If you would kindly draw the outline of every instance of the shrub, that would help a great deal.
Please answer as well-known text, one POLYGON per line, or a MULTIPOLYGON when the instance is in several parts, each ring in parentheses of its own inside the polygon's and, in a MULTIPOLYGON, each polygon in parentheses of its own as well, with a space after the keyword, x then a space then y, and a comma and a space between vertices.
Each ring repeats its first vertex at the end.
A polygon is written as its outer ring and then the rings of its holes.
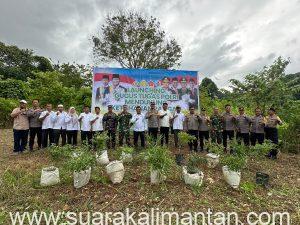
POLYGON ((103 133, 99 134, 95 137, 94 136, 94 140, 93 140, 96 146, 96 148, 97 152, 101 152, 100 153, 104 150, 106 149, 106 144, 109 138, 107 134, 107 132, 101 132, 103 133))
POLYGON ((242 170, 245 167, 246 163, 246 157, 244 156, 240 156, 229 154, 231 155, 225 155, 222 157, 221 158, 221 163, 223 166, 227 166, 229 170, 230 170, 238 172, 242 170))
POLYGON ((52 145, 49 149, 50 154, 52 158, 54 161, 63 160, 69 159, 71 157, 72 153, 74 150, 72 146, 71 145, 59 146, 52 145))
POLYGON ((22 99, 26 99, 28 96, 28 88, 26 83, 20 80, 10 79, 6 79, 8 80, 0 80, 0 97, 3 98, 22 99))
POLYGON ((10 99, 8 99, 0 98, 0 128, 8 128, 12 127, 12 122, 13 120, 10 115, 13 109, 17 107, 18 107, 18 100, 10 99))
POLYGON ((193 153, 191 154, 190 154, 187 164, 187 172, 190 174, 198 173, 199 171, 199 167, 207 162, 207 160, 203 157, 197 154, 198 153, 193 153))
POLYGON ((78 148, 76 151, 76 156, 71 157, 71 158, 67 163, 67 167, 72 171, 77 171, 77 172, 85 170, 94 165, 96 161, 94 155, 89 151, 88 151, 86 146, 85 146, 78 148))
POLYGON ((148 149, 147 156, 147 161, 151 171, 156 170, 158 171, 160 175, 166 175, 170 170, 174 162, 169 151, 166 147, 156 146, 157 147, 152 147, 148 149))

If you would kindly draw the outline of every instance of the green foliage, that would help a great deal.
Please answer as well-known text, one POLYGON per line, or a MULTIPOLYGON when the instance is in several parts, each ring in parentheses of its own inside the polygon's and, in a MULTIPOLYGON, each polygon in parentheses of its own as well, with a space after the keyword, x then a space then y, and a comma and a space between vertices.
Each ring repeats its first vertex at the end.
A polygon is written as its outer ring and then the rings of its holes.
POLYGON ((223 153, 224 147, 222 144, 212 143, 210 143, 208 147, 209 148, 209 152, 214 154, 219 155, 223 153))
POLYGON ((52 145, 49 149, 50 154, 52 158, 54 161, 65 160, 69 159, 71 157, 74 150, 74 149, 71 145, 59 146, 52 145))
POLYGON ((285 151, 292 153, 300 153, 300 114, 298 114, 298 116, 291 119, 291 121, 287 124, 282 125, 279 129, 279 133, 281 138, 281 148, 284 152, 285 151))
POLYGON ((94 165, 96 161, 94 156, 87 148, 89 147, 85 146, 82 146, 84 147, 77 148, 75 152, 76 154, 76 156, 71 157, 71 158, 67 163, 67 167, 72 171, 77 171, 77 172, 85 170, 94 165))
POLYGON ((94 57, 104 62, 111 61, 118 62, 122 67, 131 68, 170 68, 179 64, 179 60, 182 54, 181 49, 175 39, 168 40, 165 33, 161 28, 159 23, 156 18, 152 17, 148 18, 136 12, 120 12, 114 15, 106 15, 105 24, 101 26, 101 37, 92 36, 94 45, 93 48, 94 57))
POLYGON ((20 80, 8 79, 4 80, 0 80, 0 97, 3 98, 23 99, 26 99, 28 96, 28 88, 26 83, 20 80))
POLYGON ((106 145, 109 138, 107 134, 107 132, 101 132, 103 133, 99 134, 95 137, 94 136, 94 140, 93 140, 96 145, 96 151, 101 153, 102 151, 106 149, 106 145))
POLYGON ((0 127, 2 128, 6 128, 11 127, 13 121, 10 115, 13 109, 17 107, 18 107, 18 100, 10 99, 0 98, 0 127))
POLYGON ((150 170, 157 170, 160 174, 161 175, 165 175, 169 172, 171 168, 174 163, 174 161, 169 151, 166 147, 156 146, 148 149, 146 156, 150 170))
POLYGON ((179 132, 178 135, 179 142, 181 145, 185 145, 194 140, 196 140, 196 137, 193 136, 188 134, 189 133, 183 132, 179 132))
POLYGON ((249 150, 249 154, 250 156, 254 156, 258 158, 262 158, 266 156, 265 155, 269 153, 272 149, 276 148, 276 145, 274 144, 269 140, 264 140, 266 141, 262 144, 256 144, 255 146, 251 146, 249 150))
POLYGON ((252 182, 246 181, 247 182, 243 182, 240 186, 241 190, 242 190, 246 193, 249 194, 253 193, 256 188, 256 184, 252 182))
POLYGON ((244 156, 239 156, 231 154, 223 155, 223 156, 220 161, 223 166, 228 166, 228 168, 229 170, 238 172, 242 170, 245 167, 246 163, 246 157, 244 156))
POLYGON ((223 97, 222 96, 222 94, 215 83, 209 78, 205 77, 201 82, 200 86, 199 87, 200 92, 205 91, 209 97, 209 98, 214 99, 223 97))
POLYGON ((187 172, 190 174, 198 173, 199 171, 199 167, 207 162, 206 158, 201 156, 200 155, 196 153, 193 153, 189 155, 189 158, 187 164, 187 172))
POLYGON ((123 158, 121 157, 122 155, 122 153, 128 154, 132 154, 134 152, 134 148, 129 146, 121 146, 123 147, 119 147, 116 152, 117 158, 119 159, 123 158))

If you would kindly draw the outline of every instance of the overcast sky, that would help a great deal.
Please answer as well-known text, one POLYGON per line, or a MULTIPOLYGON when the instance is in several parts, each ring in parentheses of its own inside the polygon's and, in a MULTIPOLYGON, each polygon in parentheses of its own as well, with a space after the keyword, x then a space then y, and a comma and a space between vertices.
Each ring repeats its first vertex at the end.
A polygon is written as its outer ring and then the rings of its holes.
POLYGON ((55 62, 76 62, 85 64, 89 63, 93 65, 91 36, 97 34, 106 14, 122 9, 139 11, 158 18, 169 36, 176 38, 183 50, 182 64, 178 69, 195 70, 199 71, 200 75, 210 77, 221 87, 228 87, 228 80, 232 78, 242 79, 243 75, 258 70, 263 66, 272 63, 277 56, 290 57, 291 63, 288 67, 287 73, 300 72, 300 0, 206 0, 72 0, 0 0, 0 41, 21 47, 33 49, 36 53, 50 58, 55 62))

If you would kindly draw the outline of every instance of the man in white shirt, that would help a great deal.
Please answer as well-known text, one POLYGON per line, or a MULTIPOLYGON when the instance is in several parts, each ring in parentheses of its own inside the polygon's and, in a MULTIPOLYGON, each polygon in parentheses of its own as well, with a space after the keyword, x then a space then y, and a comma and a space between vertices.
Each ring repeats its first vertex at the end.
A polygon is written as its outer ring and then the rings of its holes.
POLYGON ((158 114, 159 114, 160 133, 161 142, 161 146, 163 146, 164 140, 165 140, 166 145, 168 145, 169 137, 170 119, 171 121, 172 116, 171 112, 168 109, 168 104, 165 102, 164 101, 162 109, 160 110, 158 114))
POLYGON ((87 106, 84 107, 84 112, 80 114, 78 120, 81 124, 81 139, 82 143, 86 142, 87 143, 91 146, 92 142, 91 119, 92 121, 93 116, 90 112, 90 108, 87 106))
POLYGON ((44 148, 48 147, 48 138, 49 140, 50 145, 54 143, 53 132, 53 123, 51 119, 51 117, 55 114, 52 110, 52 104, 49 104, 49 102, 46 106, 46 110, 42 112, 40 116, 39 115, 39 120, 42 121, 42 147, 44 148))
POLYGON ((61 104, 59 104, 57 108, 57 112, 55 113, 51 116, 51 119, 53 123, 53 130, 54 142, 57 146, 59 144, 59 140, 61 136, 62 141, 62 145, 63 147, 66 143, 66 124, 65 119, 67 114, 64 110, 64 106, 61 104))
POLYGON ((95 109, 95 114, 93 114, 91 122, 92 128, 92 135, 93 137, 99 135, 97 134, 101 134, 103 131, 103 114, 100 113, 101 111, 100 107, 96 106, 95 109))
POLYGON ((145 148, 145 132, 146 124, 145 115, 141 113, 141 108, 142 107, 138 106, 136 108, 136 114, 134 114, 131 120, 131 124, 133 125, 134 141, 134 146, 137 147, 138 147, 138 139, 140 136, 141 143, 141 147, 144 148, 145 148))
POLYGON ((173 123, 173 127, 174 137, 175 147, 178 148, 178 133, 182 131, 183 129, 183 125, 185 118, 184 114, 181 112, 181 108, 180 106, 176 106, 176 110, 173 115, 171 119, 172 123, 173 123))

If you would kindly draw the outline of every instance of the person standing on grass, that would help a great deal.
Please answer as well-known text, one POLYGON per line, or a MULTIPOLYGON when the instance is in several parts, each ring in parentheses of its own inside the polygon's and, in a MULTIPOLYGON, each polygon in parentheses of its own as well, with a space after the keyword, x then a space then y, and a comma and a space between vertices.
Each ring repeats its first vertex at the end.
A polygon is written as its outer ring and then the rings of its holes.
POLYGON ((199 117, 199 130, 200 148, 201 150, 199 151, 203 151, 204 149, 204 138, 207 142, 209 139, 209 129, 210 120, 206 113, 206 109, 204 108, 202 108, 201 111, 201 113, 199 117))
POLYGON ((133 125, 134 143, 135 148, 139 147, 138 146, 138 140, 140 136, 141 143, 141 147, 144 148, 145 148, 145 132, 146 128, 145 115, 141 113, 141 107, 139 106, 136 107, 136 112, 133 116, 131 120, 131 125, 133 125))
POLYGON ((23 152, 25 150, 27 143, 28 139, 29 121, 27 115, 27 103, 25 100, 21 100, 18 108, 16 108, 12 111, 11 116, 13 119, 13 124, 14 144, 14 151, 13 149, 14 154, 18 154, 23 152))
POLYGON ((158 110, 156 109, 155 102, 151 102, 150 104, 150 108, 147 112, 146 114, 146 118, 148 121, 148 132, 151 138, 156 142, 158 133, 159 119, 158 114, 158 110))
POLYGON ((77 140, 78 130, 80 129, 80 125, 78 120, 78 116, 74 107, 70 107, 69 110, 68 114, 65 116, 66 130, 67 140, 67 144, 75 146, 77 145, 77 140))
POLYGON ((172 115, 170 111, 168 109, 168 103, 164 102, 162 108, 159 112, 158 114, 159 114, 160 133, 161 137, 161 145, 162 147, 164 143, 164 141, 167 146, 169 142, 169 135, 170 121, 172 117, 172 115))
POLYGON ((42 121, 42 147, 44 148, 48 147, 48 139, 50 144, 54 144, 53 129, 53 123, 51 119, 51 117, 56 113, 52 111, 52 104, 48 103, 46 106, 46 110, 41 113, 39 117, 39 120, 42 121))
POLYGON ((236 138, 239 144, 240 142, 241 144, 241 140, 243 140, 244 145, 249 146, 250 141, 250 137, 249 133, 250 127, 251 118, 245 114, 244 109, 244 107, 239 107, 239 115, 237 116, 236 117, 237 133, 236 138))
POLYGON ((183 124, 185 119, 185 115, 181 112, 181 108, 180 106, 176 106, 176 110, 173 114, 172 118, 171 119, 173 126, 174 138, 175 148, 177 148, 179 147, 178 142, 179 142, 178 137, 179 131, 180 133, 183 129, 183 124))
POLYGON ((95 115, 94 113, 91 121, 92 131, 92 136, 94 137, 103 132, 103 114, 100 113, 101 111, 100 107, 96 106, 95 109, 95 115))
POLYGON ((84 112, 79 115, 78 120, 80 122, 81 126, 81 140, 82 144, 84 143, 89 145, 90 147, 92 143, 92 135, 91 120, 93 119, 93 115, 90 113, 90 109, 88 106, 84 106, 83 112, 84 110, 84 112))
POLYGON ((261 112, 261 110, 260 108, 256 108, 255 111, 255 116, 251 118, 251 122, 250 137, 250 141, 252 146, 256 145, 256 141, 257 142, 261 145, 264 141, 264 135, 265 119, 261 112))
POLYGON ((32 151, 33 151, 33 149, 35 137, 37 137, 38 150, 39 149, 41 149, 42 145, 42 123, 39 119, 39 117, 43 110, 39 107, 39 101, 38 99, 34 99, 33 101, 32 99, 32 108, 27 111, 27 115, 29 120, 29 134, 30 132, 29 141, 29 150, 32 151))
POLYGON ((53 114, 51 118, 53 123, 53 128, 54 142, 58 147, 60 136, 62 140, 62 145, 63 147, 66 143, 66 127, 65 118, 67 114, 64 110, 64 108, 62 104, 59 104, 57 108, 57 112, 54 114, 53 114))
MULTIPOLYGON (((278 130, 277 126, 280 125, 282 125, 282 120, 276 115, 276 111, 275 109, 271 107, 268 112, 268 116, 266 118, 265 133, 265 137, 268 141, 269 140, 276 145, 278 145, 278 130)), ((278 152, 277 148, 273 149, 272 149, 268 155, 268 157, 272 159, 276 159, 277 157, 278 152)))
POLYGON ((132 118, 132 114, 128 112, 128 107, 127 105, 123 105, 123 109, 121 113, 118 116, 119 137, 119 146, 123 146, 123 141, 125 137, 126 144, 127 146, 131 146, 130 139, 130 122, 132 118))
POLYGON ((224 151, 227 150, 227 138, 229 138, 229 140, 233 140, 234 136, 235 124, 235 117, 231 112, 231 105, 227 104, 226 106, 225 104, 225 114, 224 112, 222 116, 223 124, 223 141, 224 151))
POLYGON ((113 107, 112 105, 108 105, 108 112, 104 114, 103 118, 104 128, 105 131, 109 131, 107 132, 109 139, 107 142, 107 146, 109 150, 111 148, 115 149, 116 143, 116 135, 117 127, 118 123, 117 114, 113 112, 113 107))
POLYGON ((198 143, 199 119, 199 115, 196 114, 194 106, 190 106, 189 109, 189 114, 185 116, 184 127, 188 134, 195 137, 195 140, 189 142, 189 147, 190 151, 193 151, 197 152, 198 143))
POLYGON ((211 141, 214 143, 220 144, 222 143, 223 125, 222 118, 220 114, 219 115, 219 110, 216 106, 213 110, 213 114, 210 118, 211 123, 211 141))

